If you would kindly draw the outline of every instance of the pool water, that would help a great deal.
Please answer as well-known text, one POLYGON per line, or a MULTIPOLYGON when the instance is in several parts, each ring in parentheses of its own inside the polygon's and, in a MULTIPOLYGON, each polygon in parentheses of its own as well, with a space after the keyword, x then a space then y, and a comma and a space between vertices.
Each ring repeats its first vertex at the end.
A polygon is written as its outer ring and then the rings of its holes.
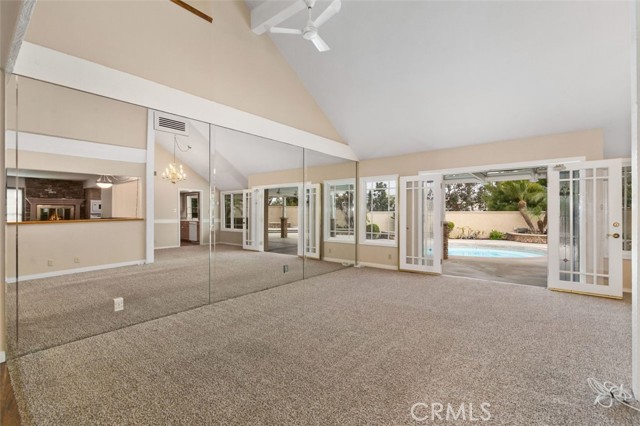
POLYGON ((448 251, 450 256, 484 257, 489 258, 532 258, 544 256, 547 253, 541 249, 524 247, 516 249, 497 247, 467 246, 452 246, 450 243, 448 251))

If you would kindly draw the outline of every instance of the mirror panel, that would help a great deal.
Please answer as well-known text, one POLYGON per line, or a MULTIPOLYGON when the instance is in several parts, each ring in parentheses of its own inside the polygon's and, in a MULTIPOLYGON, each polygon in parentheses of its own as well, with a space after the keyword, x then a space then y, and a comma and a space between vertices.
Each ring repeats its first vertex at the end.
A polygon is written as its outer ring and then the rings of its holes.
MULTIPOLYGON (((181 202, 188 200, 182 191, 188 189, 192 197, 200 191, 204 199, 202 215, 208 218, 208 168, 196 183, 196 175, 186 171, 192 181, 170 183, 157 172, 153 182, 146 182, 147 154, 147 109, 106 98, 23 77, 12 77, 10 83, 17 96, 14 108, 7 107, 8 117, 5 170, 7 181, 6 199, 13 205, 7 226, 7 249, 6 262, 10 356, 16 356, 84 338, 209 303, 209 233, 202 231, 202 254, 187 256, 185 252, 174 254, 158 249, 156 257, 149 262, 146 255, 147 238, 146 221, 160 217, 171 224, 176 252, 180 250, 181 202), (147 213, 147 184, 154 188, 155 208, 147 213), (155 212, 165 207, 171 214, 155 212)), ((187 149, 180 161, 189 161, 191 156, 209 155, 208 125, 204 124, 206 138, 181 142, 194 147, 193 152, 187 149)), ((174 154, 166 155, 159 147, 155 162, 164 169, 174 154)), ((195 221, 192 203, 189 209, 191 221, 195 221)), ((164 139, 158 135, 156 142, 161 145, 164 139)))
POLYGON ((300 280, 304 278, 303 244, 300 230, 303 214, 299 201, 303 190, 303 149, 241 132, 213 125, 212 166, 212 181, 217 214, 214 228, 215 246, 212 264, 213 277, 212 286, 212 302, 223 300, 300 280))
POLYGON ((305 212, 305 278, 335 271, 355 264, 356 256, 356 201, 356 163, 310 150, 305 150, 305 181, 306 187, 305 212))
POLYGON ((8 81, 6 103, 7 118, 5 163, 7 207, 6 304, 10 358, 212 303, 260 291, 351 266, 356 260, 356 163, 249 134, 27 78, 11 76, 8 81))

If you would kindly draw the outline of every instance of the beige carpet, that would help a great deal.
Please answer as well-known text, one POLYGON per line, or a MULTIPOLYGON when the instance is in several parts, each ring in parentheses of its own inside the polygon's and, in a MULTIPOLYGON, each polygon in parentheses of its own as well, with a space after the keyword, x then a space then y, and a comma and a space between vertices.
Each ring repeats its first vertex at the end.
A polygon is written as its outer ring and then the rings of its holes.
MULTIPOLYGON (((413 403, 474 404, 489 403, 493 425, 640 425, 640 415, 620 405, 610 409, 593 406, 593 397, 585 381, 590 376, 626 384, 630 379, 631 305, 627 302, 553 292, 541 288, 374 270, 351 268, 155 320, 18 358, 9 363, 25 425, 159 425, 163 424, 204 425, 419 425, 439 422, 415 422, 409 415, 413 403)), ((444 422, 440 424, 484 424, 480 422, 444 422)))
POLYGON ((208 246, 191 246, 156 251, 156 262, 150 265, 134 266, 21 282, 19 286, 19 337, 16 342, 16 285, 8 285, 6 294, 10 353, 11 357, 51 347, 208 304, 254 292, 343 268, 340 264, 310 260, 304 261, 296 256, 245 251, 237 247, 218 245, 214 255, 210 258, 208 246), (114 312, 113 302, 114 297, 124 297, 125 311, 114 312), (215 280, 209 285, 210 270, 215 280), (285 265, 289 268, 287 273, 282 272, 285 265))

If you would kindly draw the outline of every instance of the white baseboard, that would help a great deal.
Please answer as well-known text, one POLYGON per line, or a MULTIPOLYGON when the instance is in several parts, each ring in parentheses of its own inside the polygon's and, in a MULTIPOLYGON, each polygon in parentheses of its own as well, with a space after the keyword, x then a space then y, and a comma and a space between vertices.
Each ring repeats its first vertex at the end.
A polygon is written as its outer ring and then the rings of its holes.
POLYGON ((6 362, 6 356, 5 352, 1 351, 0 352, 0 363, 2 363, 6 362))
POLYGON ((335 258, 331 258, 325 257, 320 260, 324 261, 336 263, 342 263, 340 264, 348 263, 350 266, 355 264, 355 262, 353 261, 343 259, 335 258))
MULTIPOLYGON (((145 259, 125 262, 99 265, 81 268, 69 269, 44 273, 28 275, 24 275, 19 277, 21 281, 54 277, 67 275, 85 272, 89 272, 122 267, 129 266, 136 266, 146 264, 145 259)), ((16 278, 14 277, 6 277, 6 283, 16 283, 16 278)))
POLYGON ((167 246, 155 247, 154 249, 158 250, 174 248, 178 248, 181 246, 179 245, 170 245, 172 246, 167 246))
POLYGON ((394 265, 381 264, 377 263, 363 262, 358 262, 357 266, 363 267, 369 267, 388 270, 398 271, 398 267, 394 265))
POLYGON ((632 293, 632 289, 624 288, 623 289, 623 293, 627 293, 631 294, 632 293))
POLYGON ((242 244, 233 243, 223 242, 216 242, 215 245, 226 245, 231 246, 242 247, 242 244))

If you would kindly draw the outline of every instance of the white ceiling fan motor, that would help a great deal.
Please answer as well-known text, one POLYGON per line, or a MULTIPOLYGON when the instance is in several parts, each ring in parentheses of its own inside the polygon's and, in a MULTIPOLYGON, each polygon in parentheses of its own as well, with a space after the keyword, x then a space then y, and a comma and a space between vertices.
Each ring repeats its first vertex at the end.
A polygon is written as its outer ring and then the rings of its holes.
POLYGON ((309 18, 306 26, 302 29, 297 29, 278 27, 274 27, 270 28, 270 33, 283 34, 302 35, 303 38, 312 42, 320 52, 328 51, 330 48, 318 34, 318 29, 333 16, 339 12, 341 8, 341 0, 335 0, 320 14, 316 20, 312 20, 312 10, 315 4, 316 0, 310 0, 305 2, 307 5, 309 18))

